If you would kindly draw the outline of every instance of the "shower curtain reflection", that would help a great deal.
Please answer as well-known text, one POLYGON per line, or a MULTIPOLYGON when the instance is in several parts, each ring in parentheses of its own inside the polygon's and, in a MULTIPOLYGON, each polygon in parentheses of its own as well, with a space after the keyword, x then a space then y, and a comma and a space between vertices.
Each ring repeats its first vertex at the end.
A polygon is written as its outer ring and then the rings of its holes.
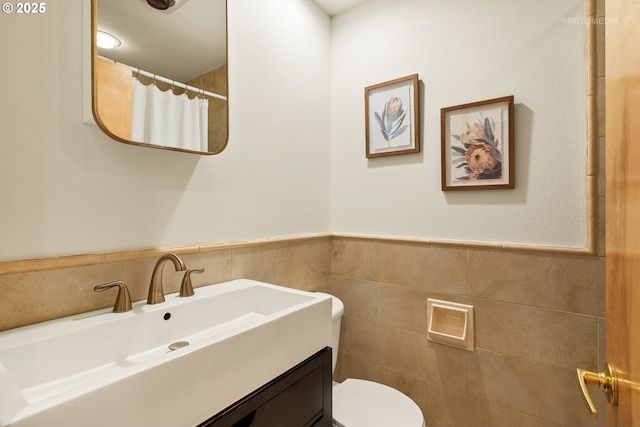
POLYGON ((197 151, 208 151, 208 99, 198 96, 192 99, 185 94, 175 95, 171 89, 163 92, 153 83, 147 86, 140 82, 137 77, 133 77, 132 130, 132 139, 138 141, 153 141, 153 144, 197 151))

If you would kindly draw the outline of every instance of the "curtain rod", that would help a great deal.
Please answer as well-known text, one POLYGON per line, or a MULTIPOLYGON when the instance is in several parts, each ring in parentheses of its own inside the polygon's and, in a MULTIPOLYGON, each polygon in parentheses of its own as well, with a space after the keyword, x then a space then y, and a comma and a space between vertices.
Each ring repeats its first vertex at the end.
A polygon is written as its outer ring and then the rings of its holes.
POLYGON ((137 73, 153 79, 157 81, 161 81, 199 94, 207 95, 207 96, 227 101, 227 97, 225 96, 208 91, 173 80, 163 77, 129 65, 128 65, 102 56, 98 56, 99 58, 110 61, 128 68, 137 73))

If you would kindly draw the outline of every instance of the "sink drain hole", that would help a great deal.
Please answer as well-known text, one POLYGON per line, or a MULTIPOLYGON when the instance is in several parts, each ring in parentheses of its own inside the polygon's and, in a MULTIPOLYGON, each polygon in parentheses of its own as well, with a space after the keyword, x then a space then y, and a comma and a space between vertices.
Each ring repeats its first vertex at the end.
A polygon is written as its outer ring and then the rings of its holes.
POLYGON ((169 347, 168 347, 170 351, 173 351, 178 349, 189 345, 189 342, 187 341, 180 341, 170 344, 169 347))

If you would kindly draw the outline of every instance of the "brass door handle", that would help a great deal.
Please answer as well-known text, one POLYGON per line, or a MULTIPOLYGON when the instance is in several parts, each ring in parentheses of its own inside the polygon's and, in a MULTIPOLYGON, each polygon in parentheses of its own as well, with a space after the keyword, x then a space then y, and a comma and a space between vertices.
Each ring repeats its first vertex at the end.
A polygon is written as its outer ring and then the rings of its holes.
POLYGON ((583 395, 584 401, 588 408, 593 419, 598 419, 598 413, 593 403, 586 386, 596 386, 605 392, 608 402, 613 405, 616 405, 618 401, 618 382, 615 367, 608 361, 604 372, 596 373, 580 369, 577 369, 577 375, 583 395))

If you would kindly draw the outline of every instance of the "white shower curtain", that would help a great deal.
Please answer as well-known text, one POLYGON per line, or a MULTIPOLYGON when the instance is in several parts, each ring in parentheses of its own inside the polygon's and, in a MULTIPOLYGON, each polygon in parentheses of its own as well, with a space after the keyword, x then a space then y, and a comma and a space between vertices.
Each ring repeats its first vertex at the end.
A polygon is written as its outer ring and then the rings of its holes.
POLYGON ((146 86, 133 76, 132 134, 132 140, 155 144, 198 151, 208 151, 208 99, 197 96, 193 99, 189 99, 185 94, 175 95, 172 90, 162 91, 154 84, 146 86))

